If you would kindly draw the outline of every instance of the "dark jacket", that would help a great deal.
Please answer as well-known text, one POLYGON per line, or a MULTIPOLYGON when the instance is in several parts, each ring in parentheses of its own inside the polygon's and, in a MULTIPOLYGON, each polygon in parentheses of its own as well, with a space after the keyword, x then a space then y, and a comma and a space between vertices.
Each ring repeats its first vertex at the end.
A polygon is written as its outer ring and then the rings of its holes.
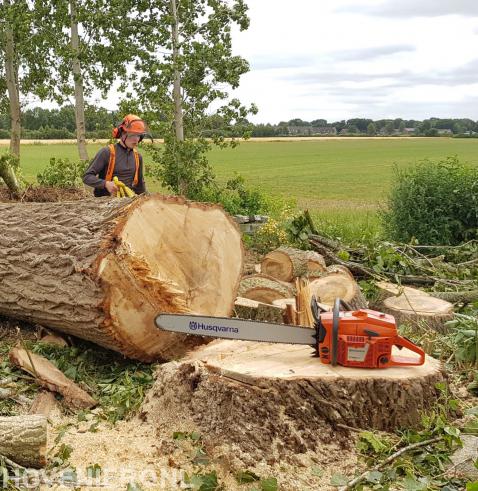
MULTIPOLYGON (((144 178, 144 169, 142 156, 139 154, 139 163, 138 182, 137 186, 133 186, 133 182, 136 168, 133 150, 125 147, 118 143, 115 146, 115 164, 113 176, 117 176, 119 180, 132 189, 137 195, 146 192, 146 188, 144 178)), ((101 196, 109 196, 108 192, 105 188, 105 178, 108 167, 110 155, 109 145, 99 150, 84 175, 83 180, 84 184, 94 187, 94 195, 98 197, 101 196)))

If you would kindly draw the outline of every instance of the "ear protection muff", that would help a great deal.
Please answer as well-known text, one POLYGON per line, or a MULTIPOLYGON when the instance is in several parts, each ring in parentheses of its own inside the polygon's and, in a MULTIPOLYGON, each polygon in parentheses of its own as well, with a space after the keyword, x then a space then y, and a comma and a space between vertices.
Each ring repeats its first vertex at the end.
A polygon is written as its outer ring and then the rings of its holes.
POLYGON ((115 138, 120 138, 122 133, 122 129, 121 125, 124 123, 120 123, 119 125, 112 130, 112 137, 115 138))

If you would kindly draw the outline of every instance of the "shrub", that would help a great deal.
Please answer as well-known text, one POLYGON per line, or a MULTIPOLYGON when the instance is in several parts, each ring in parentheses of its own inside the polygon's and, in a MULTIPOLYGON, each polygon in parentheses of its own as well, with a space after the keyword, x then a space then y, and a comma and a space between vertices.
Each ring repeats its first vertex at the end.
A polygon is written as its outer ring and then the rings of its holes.
POLYGON ((82 184, 82 178, 89 163, 88 161, 73 161, 73 162, 66 158, 51 158, 45 169, 37 175, 37 180, 40 185, 59 187, 80 187, 82 184))
POLYGON ((392 240, 407 242, 414 239, 423 244, 435 244, 454 245, 478 237, 478 170, 460 163, 456 157, 449 157, 437 162, 426 160, 412 168, 404 170, 395 170, 396 178, 388 198, 388 209, 380 213, 385 231, 392 240))

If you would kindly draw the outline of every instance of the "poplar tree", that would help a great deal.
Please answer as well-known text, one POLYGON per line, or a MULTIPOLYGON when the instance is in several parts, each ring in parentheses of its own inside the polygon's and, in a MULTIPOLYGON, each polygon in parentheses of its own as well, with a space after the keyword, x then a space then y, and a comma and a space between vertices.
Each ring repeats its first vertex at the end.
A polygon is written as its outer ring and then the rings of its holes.
POLYGON ((235 145, 236 140, 226 141, 224 135, 238 121, 243 121, 248 115, 257 111, 254 105, 247 107, 236 98, 230 98, 229 90, 238 88, 241 76, 249 70, 248 61, 233 53, 231 32, 234 27, 244 31, 249 25, 247 7, 243 0, 152 0, 134 2, 134 7, 128 16, 130 20, 128 36, 135 48, 136 57, 131 81, 134 91, 127 94, 124 109, 141 111, 151 125, 164 139, 165 144, 152 150, 155 165, 155 172, 165 186, 177 193, 193 198, 214 181, 214 175, 205 155, 212 143, 202 135, 210 115, 218 115, 223 121, 222 132, 213 135, 212 142, 220 146, 235 145))

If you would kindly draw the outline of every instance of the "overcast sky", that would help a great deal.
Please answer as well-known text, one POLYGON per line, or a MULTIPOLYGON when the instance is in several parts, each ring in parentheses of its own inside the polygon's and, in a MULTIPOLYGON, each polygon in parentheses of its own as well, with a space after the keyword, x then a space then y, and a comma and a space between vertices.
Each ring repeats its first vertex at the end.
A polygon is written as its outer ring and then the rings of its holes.
POLYGON ((277 122, 298 117, 309 121, 324 117, 328 122, 356 117, 423 119, 431 117, 467 117, 478 120, 478 0, 247 0, 251 25, 247 31, 234 33, 233 50, 248 60, 252 70, 244 76, 236 93, 243 102, 256 102, 260 112, 252 119, 256 122, 277 122))

